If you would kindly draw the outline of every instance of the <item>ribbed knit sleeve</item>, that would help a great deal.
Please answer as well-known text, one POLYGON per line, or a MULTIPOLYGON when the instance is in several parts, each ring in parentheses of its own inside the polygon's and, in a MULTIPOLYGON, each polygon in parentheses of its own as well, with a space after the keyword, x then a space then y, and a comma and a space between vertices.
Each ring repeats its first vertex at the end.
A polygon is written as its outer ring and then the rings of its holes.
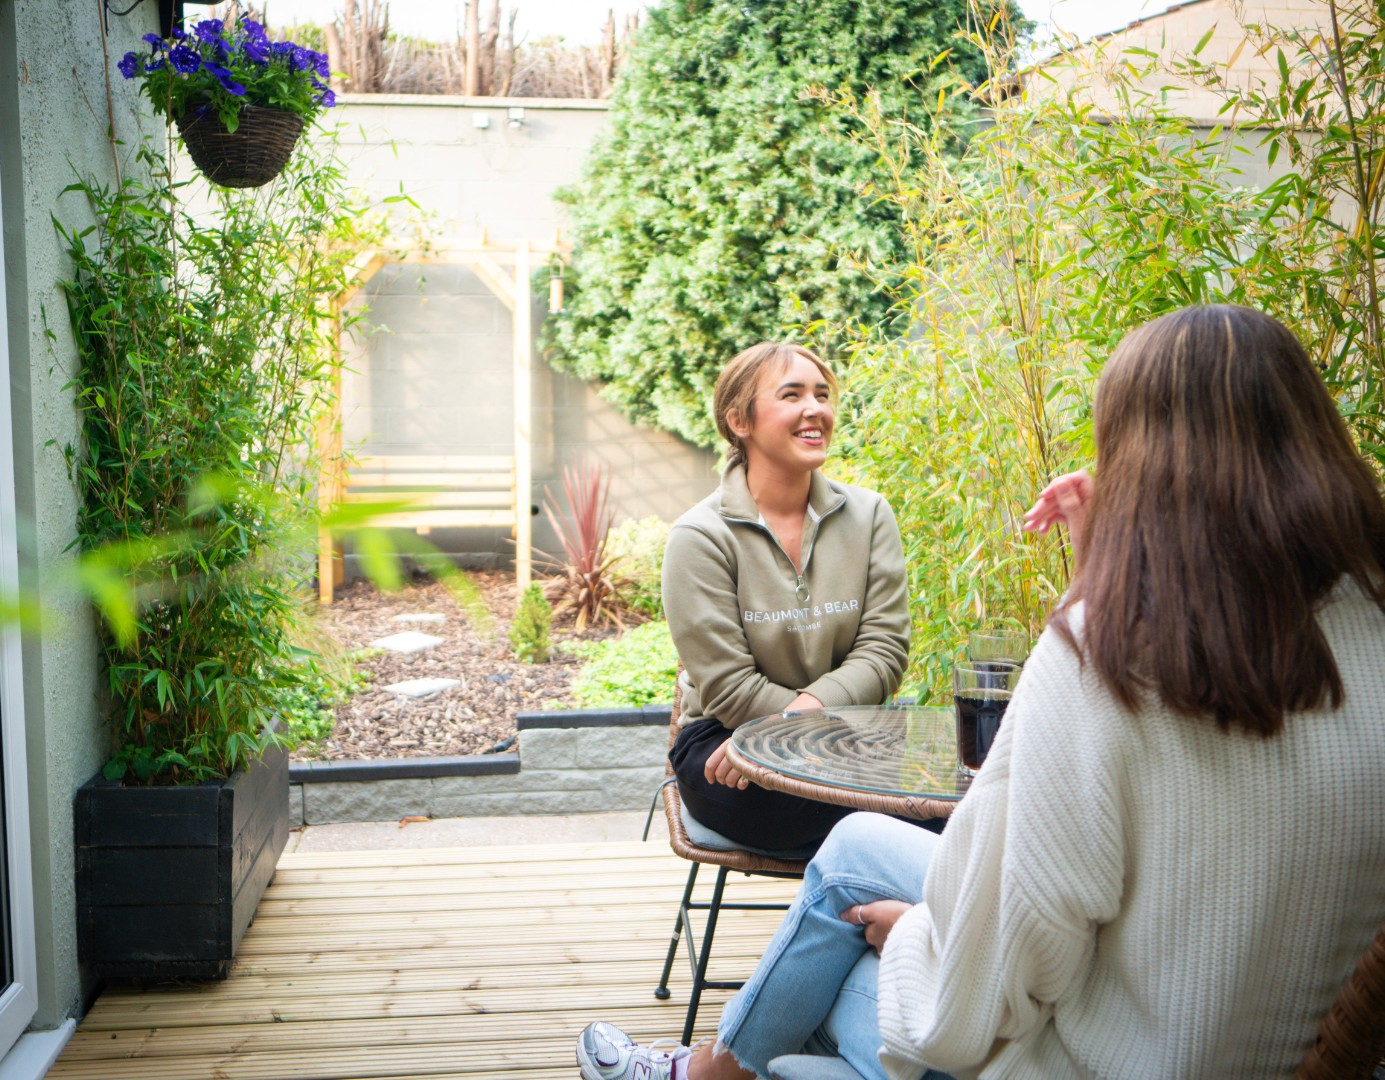
MULTIPOLYGON (((954 815, 930 863, 923 900, 900 919, 888 940, 880 970, 879 1014, 885 1069, 897 1080, 914 1080, 926 1064, 960 1077, 1007 1075, 1018 1060, 1040 1051, 1028 1042, 1051 1018, 1053 1004, 1083 978, 1092 954, 1097 928, 1119 913, 1125 862, 1119 769, 1109 767, 1119 748, 1082 746, 1083 740, 1102 738, 1099 727, 1073 723, 1072 703, 1105 691, 1085 683, 1074 653, 1050 632, 1035 648, 986 763, 954 815), (1085 769, 1083 760, 1103 764, 1085 769)), ((1083 1075, 1050 1061, 1045 1076, 1083 1075)))

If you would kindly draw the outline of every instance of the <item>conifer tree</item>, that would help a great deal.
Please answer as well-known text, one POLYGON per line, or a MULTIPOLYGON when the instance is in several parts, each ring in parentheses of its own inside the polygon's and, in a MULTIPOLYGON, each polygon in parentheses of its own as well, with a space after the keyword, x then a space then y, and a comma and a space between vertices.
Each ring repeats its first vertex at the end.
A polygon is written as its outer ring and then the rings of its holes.
POLYGON ((546 352, 556 365, 602 385, 602 394, 630 419, 663 427, 701 445, 713 445, 715 430, 707 408, 716 374, 733 354, 760 340, 782 336, 785 328, 820 318, 883 318, 891 303, 868 274, 841 262, 842 253, 887 270, 905 255, 893 207, 859 192, 876 165, 873 154, 850 142, 848 118, 807 94, 814 88, 877 95, 884 114, 916 116, 944 70, 974 83, 985 75, 980 55, 957 34, 968 18, 967 0, 666 0, 650 13, 611 101, 607 127, 589 154, 579 180, 558 193, 570 210, 575 248, 568 305, 544 327, 546 352), (951 49, 942 66, 932 61, 951 49))

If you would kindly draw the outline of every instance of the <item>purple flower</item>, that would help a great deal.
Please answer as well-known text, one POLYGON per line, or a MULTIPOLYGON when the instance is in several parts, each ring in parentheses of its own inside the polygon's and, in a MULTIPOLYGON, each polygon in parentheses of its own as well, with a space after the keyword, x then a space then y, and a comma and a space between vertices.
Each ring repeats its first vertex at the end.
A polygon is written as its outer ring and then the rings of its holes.
POLYGON ((290 54, 290 65, 293 70, 302 71, 310 71, 313 66, 311 58, 313 54, 308 50, 295 44, 290 54))
POLYGON ((194 29, 194 33, 197 39, 206 44, 220 43, 223 31, 223 26, 220 20, 210 19, 199 22, 194 29))
POLYGON ((166 65, 166 59, 161 57, 155 60, 151 60, 146 66, 146 72, 157 71, 163 69, 166 65))
POLYGON ((255 63, 263 65, 267 62, 271 53, 269 43, 263 39, 259 40, 248 38, 242 42, 241 47, 245 57, 255 63))
POLYGON ((264 28, 260 23, 245 18, 240 24, 243 28, 248 39, 254 40, 260 42, 269 43, 264 28))
POLYGON ((235 81, 232 72, 218 64, 208 61, 204 61, 205 68, 217 77, 224 89, 229 93, 236 96, 244 96, 246 92, 245 87, 235 81))
POLYGON ((143 35, 142 40, 150 44, 152 52, 157 52, 164 47, 164 41, 156 34, 151 32, 143 35))
POLYGON ((171 37, 176 40, 181 41, 186 40, 188 36, 181 27, 174 25, 171 31, 171 37))
POLYGON ((175 70, 184 74, 192 74, 200 69, 202 62, 201 58, 197 51, 186 45, 179 45, 174 47, 169 56, 175 70))
POLYGON ((139 67, 137 58, 135 53, 132 51, 126 53, 122 60, 118 64, 118 69, 126 79, 134 78, 139 72, 139 67))
POLYGON ((326 79, 330 77, 330 68, 328 58, 321 54, 311 51, 307 51, 307 55, 311 61, 314 72, 320 79, 326 79))
POLYGON ((336 101, 334 92, 329 89, 324 89, 324 91, 316 98, 317 102, 327 108, 335 107, 336 101))

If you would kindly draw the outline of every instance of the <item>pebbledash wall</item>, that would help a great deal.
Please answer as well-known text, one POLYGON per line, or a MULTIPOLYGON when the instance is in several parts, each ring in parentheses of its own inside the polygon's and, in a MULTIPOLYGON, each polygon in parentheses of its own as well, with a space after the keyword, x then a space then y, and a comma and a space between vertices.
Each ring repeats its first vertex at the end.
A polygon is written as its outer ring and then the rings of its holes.
MULTIPOLYGON (((73 794, 108 758, 111 741, 99 711, 100 667, 94 620, 88 604, 65 589, 80 502, 65 469, 62 447, 80 436, 72 392, 66 385, 76 371, 77 354, 60 285, 73 272, 53 223, 54 216, 69 228, 84 229, 93 223, 91 208, 81 194, 63 192, 77 174, 108 187, 139 169, 133 153, 145 136, 161 145, 165 126, 143 117, 136 84, 123 81, 112 69, 126 50, 143 48, 140 36, 159 30, 159 4, 136 6, 127 17, 112 16, 103 33, 101 5, 88 0, 0 0, 0 221, 3 225, 3 288, 0 293, 0 359, 7 357, 8 416, 0 420, 0 431, 12 443, 13 475, 0 475, 0 487, 12 487, 18 523, 0 518, 0 550, 17 543, 21 573, 48 615, 42 634, 25 634, 20 655, 22 690, 17 701, 8 699, 0 723, 8 754, 14 727, 21 731, 26 790, 21 797, 6 767, 4 826, 11 847, 16 829, 27 831, 31 865, 23 880, 9 879, 10 898, 24 891, 33 910, 27 926, 10 925, 10 946, 33 971, 32 1031, 12 1047, 0 1044, 0 1076, 42 1075, 45 1057, 59 1050, 97 981, 77 961, 73 794), (119 145, 113 150, 103 129, 112 117, 119 145)), ((13 874, 13 851, 0 854, 13 874)))
MULTIPOLYGON (((344 95, 334 115, 340 152, 352 183, 382 197, 405 194, 416 204, 425 235, 550 243, 566 221, 553 191, 576 177, 583 156, 605 122, 605 102, 578 100, 465 98, 440 96, 344 95)), ((513 452, 512 319, 509 311, 468 268, 392 265, 378 274, 353 303, 364 308, 371 331, 344 347, 350 369, 343 386, 344 442, 360 456, 425 454, 502 455, 513 452)), ((659 430, 632 425, 601 400, 592 386, 555 370, 536 352, 531 358, 533 483, 528 503, 541 509, 534 522, 534 546, 555 555, 562 550, 542 508, 546 489, 562 507, 561 468, 586 458, 609 468, 617 520, 654 515, 671 520, 715 489, 717 454, 659 430)), ((508 529, 437 530, 427 539, 468 566, 508 565, 513 552, 508 529)), ((534 289, 534 340, 547 310, 546 287, 534 289)), ((348 576, 358 570, 348 551, 348 576)))

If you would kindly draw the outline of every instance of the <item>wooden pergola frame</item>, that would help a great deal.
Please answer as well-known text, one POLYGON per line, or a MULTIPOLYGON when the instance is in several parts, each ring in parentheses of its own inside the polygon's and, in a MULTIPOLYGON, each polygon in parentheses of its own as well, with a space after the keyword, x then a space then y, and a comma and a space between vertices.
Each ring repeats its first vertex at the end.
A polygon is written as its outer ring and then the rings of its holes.
MULTIPOLYGON (((345 477, 342 440, 342 311, 359 292, 385 265, 396 264, 468 266, 513 314, 513 345, 516 575, 520 591, 528 587, 532 576, 531 507, 532 464, 531 443, 531 325, 532 311, 530 277, 536 255, 546 263, 556 256, 563 260, 571 250, 556 231, 550 244, 522 240, 496 241, 483 234, 479 240, 442 240, 427 250, 363 252, 352 264, 351 284, 333 300, 332 348, 333 352, 332 403, 319 422, 320 467, 319 506, 325 513, 342 500, 345 477), (504 269, 513 266, 513 276, 504 269)), ((330 532, 324 528, 319 535, 319 566, 332 566, 330 578, 320 572, 319 591, 321 602, 331 602, 333 584, 344 580, 344 559, 330 532)), ((555 276, 550 287, 550 307, 555 311, 562 305, 562 279, 555 276)))

